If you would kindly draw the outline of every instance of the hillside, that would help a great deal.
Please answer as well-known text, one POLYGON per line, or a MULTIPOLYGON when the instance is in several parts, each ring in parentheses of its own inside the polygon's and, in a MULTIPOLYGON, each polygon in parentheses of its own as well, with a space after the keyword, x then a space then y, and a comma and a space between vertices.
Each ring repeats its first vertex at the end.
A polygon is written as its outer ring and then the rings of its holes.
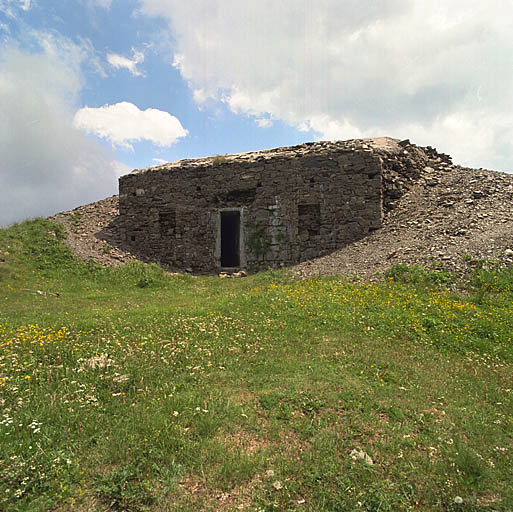
MULTIPOLYGON (((384 202, 385 216, 383 226, 365 238, 325 257, 301 263, 293 271, 299 276, 330 274, 358 275, 369 279, 396 263, 419 264, 431 267, 456 270, 481 259, 491 259, 513 264, 513 217, 511 213, 513 202, 513 175, 482 169, 476 170, 453 164, 450 157, 428 147, 423 148, 405 141, 388 138, 378 138, 364 140, 384 160, 384 202)), ((77 256, 85 260, 90 258, 103 265, 114 265, 135 259, 121 239, 118 230, 118 197, 114 196, 103 200, 55 215, 51 218, 63 224, 68 236, 66 242, 77 256)))
POLYGON ((76 259, 62 242, 64 235, 60 225, 38 218, 0 231, 0 510, 19 511, 233 512, 438 511, 507 512, 513 510, 513 393, 513 268, 477 268, 462 278, 442 272, 414 269, 374 282, 353 282, 343 277, 292 279, 288 271, 274 270, 236 279, 168 273, 158 266, 135 262, 114 267, 88 264, 76 259))

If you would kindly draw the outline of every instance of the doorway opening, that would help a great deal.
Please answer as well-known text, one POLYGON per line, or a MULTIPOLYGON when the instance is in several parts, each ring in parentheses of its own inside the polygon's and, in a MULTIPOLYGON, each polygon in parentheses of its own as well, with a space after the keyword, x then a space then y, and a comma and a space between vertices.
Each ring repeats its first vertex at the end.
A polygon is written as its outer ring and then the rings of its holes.
POLYGON ((240 210, 232 210, 230 211, 221 211, 221 267, 240 267, 240 210))

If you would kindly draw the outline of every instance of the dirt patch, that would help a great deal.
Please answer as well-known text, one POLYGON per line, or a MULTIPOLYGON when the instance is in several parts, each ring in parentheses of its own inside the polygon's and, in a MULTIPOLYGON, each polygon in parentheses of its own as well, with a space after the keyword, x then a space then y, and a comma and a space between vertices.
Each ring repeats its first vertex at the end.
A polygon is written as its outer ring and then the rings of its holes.
POLYGON ((270 441, 266 438, 260 436, 253 432, 246 431, 240 428, 236 428, 233 432, 222 432, 217 436, 218 440, 223 442, 229 451, 239 451, 243 452, 249 456, 253 455, 260 450, 270 446, 270 441))
POLYGON ((192 501, 196 506, 200 506, 199 510, 203 511, 212 510, 228 511, 229 510, 249 510, 252 504, 254 490, 262 484, 262 478, 258 475, 251 480, 233 488, 229 492, 221 491, 217 489, 207 487, 203 481, 197 477, 191 476, 186 478, 180 482, 179 486, 182 493, 182 498, 186 501, 192 501))

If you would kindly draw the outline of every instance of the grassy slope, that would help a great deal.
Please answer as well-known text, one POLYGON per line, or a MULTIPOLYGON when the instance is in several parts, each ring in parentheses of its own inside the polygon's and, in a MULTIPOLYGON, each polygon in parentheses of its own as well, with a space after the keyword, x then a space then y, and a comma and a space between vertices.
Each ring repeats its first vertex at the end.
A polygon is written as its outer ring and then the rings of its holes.
POLYGON ((377 284, 359 284, 336 278, 295 282, 282 272, 270 272, 238 280, 164 274, 158 267, 139 264, 106 270, 75 261, 61 242, 61 231, 48 222, 39 219, 0 232, 0 316, 0 510, 124 510, 131 511, 264 510, 513 510, 513 377, 513 271, 478 271, 469 283, 451 282, 450 276, 396 266, 391 279, 377 284), (352 450, 362 450, 374 461, 372 465, 357 457, 352 450))

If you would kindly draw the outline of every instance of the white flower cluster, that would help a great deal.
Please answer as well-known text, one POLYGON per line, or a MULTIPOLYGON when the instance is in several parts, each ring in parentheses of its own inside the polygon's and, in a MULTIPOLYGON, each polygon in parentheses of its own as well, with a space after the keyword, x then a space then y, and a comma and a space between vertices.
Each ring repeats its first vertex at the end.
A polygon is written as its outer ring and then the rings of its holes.
POLYGON ((12 422, 14 421, 13 418, 8 415, 5 414, 1 417, 5 418, 0 421, 0 426, 9 426, 14 423, 12 422))
POLYGON ((43 423, 38 422, 35 420, 33 420, 28 426, 28 428, 32 430, 33 433, 38 433, 40 432, 40 428, 42 424, 43 423))

